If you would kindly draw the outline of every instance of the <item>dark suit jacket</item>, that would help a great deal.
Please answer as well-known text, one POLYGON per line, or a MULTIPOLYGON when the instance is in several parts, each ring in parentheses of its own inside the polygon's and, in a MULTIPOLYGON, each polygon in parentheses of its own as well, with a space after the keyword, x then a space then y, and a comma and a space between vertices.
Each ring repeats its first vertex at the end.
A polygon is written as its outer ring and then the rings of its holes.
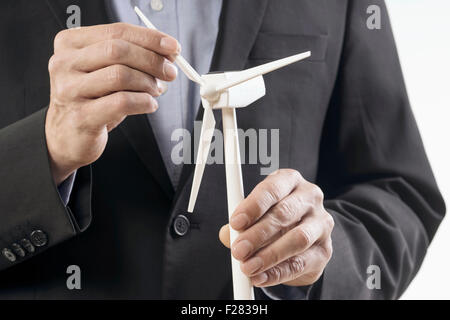
MULTIPOLYGON (((297 169, 309 180, 319 185, 326 195, 325 207, 333 215, 336 225, 333 234, 334 254, 322 277, 308 292, 308 298, 398 298, 418 271, 431 240, 446 210, 429 166, 408 100, 384 2, 379 0, 226 0, 221 17, 219 35, 211 70, 238 70, 307 50, 312 50, 312 58, 266 76, 267 95, 252 106, 237 111, 239 128, 280 129, 280 167, 297 169), (382 30, 370 30, 366 27, 367 7, 377 3, 382 9, 382 30), (377 264, 381 270, 381 290, 371 290, 366 287, 367 267, 377 264)), ((112 132, 104 156, 90 167, 79 169, 69 205, 64 207, 51 177, 44 133, 45 114, 49 99, 48 60, 53 50, 53 37, 65 26, 67 5, 76 4, 81 7, 83 26, 108 22, 103 1, 85 0, 55 0, 43 1, 3 0, 0 5, 0 228, 0 248, 10 248, 35 230, 43 230, 48 236, 47 244, 13 263, 0 255, 0 298, 232 298, 229 252, 217 240, 219 228, 227 222, 225 173, 223 165, 210 165, 206 168, 194 215, 189 215, 191 229, 185 237, 174 237, 171 224, 175 216, 186 211, 192 179, 192 165, 185 165, 179 190, 173 190, 146 116, 131 116, 112 132), (66 286, 66 267, 77 264, 82 269, 82 290, 68 290, 66 286)), ((259 165, 243 165, 243 177, 247 195, 262 179, 259 165)))

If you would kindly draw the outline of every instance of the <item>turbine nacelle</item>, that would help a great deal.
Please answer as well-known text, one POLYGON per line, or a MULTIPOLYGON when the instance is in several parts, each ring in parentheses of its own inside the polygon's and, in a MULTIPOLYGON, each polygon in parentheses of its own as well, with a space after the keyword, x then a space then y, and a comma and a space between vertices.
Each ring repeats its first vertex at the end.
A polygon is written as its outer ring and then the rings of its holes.
MULTIPOLYGON (((204 99, 208 101, 210 106, 212 109, 233 108, 241 108, 246 107, 261 98, 266 94, 265 82, 262 76, 259 76, 242 83, 221 91, 217 91, 216 88, 227 81, 232 80, 241 74, 241 72, 228 72, 224 73, 208 74, 202 76, 204 83, 201 87, 200 95, 204 99)), ((205 109, 208 106, 202 105, 205 109)))

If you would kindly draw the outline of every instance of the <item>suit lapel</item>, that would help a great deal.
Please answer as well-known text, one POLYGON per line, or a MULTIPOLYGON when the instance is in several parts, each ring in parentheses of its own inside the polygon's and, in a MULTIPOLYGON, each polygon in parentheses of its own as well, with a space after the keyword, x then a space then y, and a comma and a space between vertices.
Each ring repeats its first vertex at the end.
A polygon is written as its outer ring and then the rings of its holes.
MULTIPOLYGON (((251 50, 258 34, 265 12, 268 0, 249 0, 245 1, 235 0, 224 0, 220 20, 219 31, 210 71, 231 71, 242 70, 246 64, 251 50)), ((195 165, 189 164, 184 164, 178 188, 175 198, 178 198, 179 194, 183 192, 193 173, 195 165)), ((214 111, 217 122, 216 127, 220 127, 222 120, 221 111, 214 111)), ((203 109, 201 106, 195 120, 201 121, 203 114, 203 109)), ((194 135, 192 135, 191 145, 194 145, 194 135)))
POLYGON ((244 68, 262 22, 268 0, 249 0, 245 1, 235 0, 224 0, 220 21, 220 27, 214 55, 211 67, 211 71, 231 71, 240 70, 244 68))
POLYGON ((164 163, 156 140, 153 131, 146 115, 139 115, 135 116, 130 116, 119 126, 135 150, 146 167, 165 192, 169 199, 173 199, 174 192, 166 167, 164 163))

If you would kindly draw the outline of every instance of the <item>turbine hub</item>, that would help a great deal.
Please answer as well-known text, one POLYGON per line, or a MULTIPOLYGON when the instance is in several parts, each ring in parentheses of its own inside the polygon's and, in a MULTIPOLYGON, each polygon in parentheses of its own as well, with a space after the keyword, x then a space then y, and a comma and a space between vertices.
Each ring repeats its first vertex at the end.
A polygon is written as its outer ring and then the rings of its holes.
POLYGON ((208 84, 203 84, 200 89, 200 93, 201 97, 209 101, 213 102, 218 100, 220 96, 220 94, 216 89, 214 85, 208 84))

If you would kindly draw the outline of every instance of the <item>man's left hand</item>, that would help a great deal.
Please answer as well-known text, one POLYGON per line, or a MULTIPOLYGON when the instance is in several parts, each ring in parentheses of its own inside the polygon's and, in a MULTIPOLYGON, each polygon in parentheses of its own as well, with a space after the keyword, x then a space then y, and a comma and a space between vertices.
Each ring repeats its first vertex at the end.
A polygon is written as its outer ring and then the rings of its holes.
MULTIPOLYGON (((304 286, 312 284, 319 279, 332 254, 332 246, 331 233, 334 226, 333 218, 323 207, 323 193, 319 187, 307 181, 296 170, 284 169, 272 174, 259 184, 255 188, 247 198, 239 204, 231 218, 231 227, 241 233, 233 244, 231 250, 234 257, 241 261, 241 269, 251 280, 256 287, 267 287, 282 284, 293 286, 304 286)), ((229 226, 225 225, 220 231, 219 237, 223 244, 229 248, 229 226)))

